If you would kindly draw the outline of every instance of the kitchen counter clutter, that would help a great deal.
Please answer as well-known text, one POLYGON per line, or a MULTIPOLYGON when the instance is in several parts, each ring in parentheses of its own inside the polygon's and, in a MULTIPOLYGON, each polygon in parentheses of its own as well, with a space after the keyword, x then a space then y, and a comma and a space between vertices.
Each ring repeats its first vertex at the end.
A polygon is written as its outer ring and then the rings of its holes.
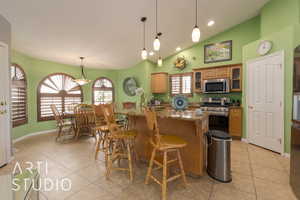
MULTIPOLYGON (((187 142, 187 146, 182 149, 181 153, 185 172, 189 175, 196 176, 200 176, 204 175, 206 159, 206 155, 205 134, 208 130, 208 115, 205 113, 199 116, 196 115, 194 111, 189 111, 177 112, 173 110, 166 110, 157 112, 158 122, 158 127, 162 135, 166 135, 170 134, 175 135, 181 138, 187 142)), ((117 112, 120 113, 125 114, 128 116, 130 124, 130 129, 134 129, 138 131, 138 135, 136 139, 135 147, 139 157, 142 160, 150 160, 152 149, 149 139, 150 135, 144 113, 139 110, 122 110, 117 112)))
MULTIPOLYGON (((178 111, 169 109, 163 109, 165 110, 157 111, 156 112, 158 117, 161 118, 169 118, 182 120, 193 121, 202 120, 205 118, 207 118, 207 113, 203 113, 202 115, 197 115, 195 111, 191 110, 182 111, 178 111)), ((141 110, 135 109, 131 109, 133 110, 119 110, 117 113, 121 114, 125 114, 130 116, 144 116, 144 114, 141 110)))

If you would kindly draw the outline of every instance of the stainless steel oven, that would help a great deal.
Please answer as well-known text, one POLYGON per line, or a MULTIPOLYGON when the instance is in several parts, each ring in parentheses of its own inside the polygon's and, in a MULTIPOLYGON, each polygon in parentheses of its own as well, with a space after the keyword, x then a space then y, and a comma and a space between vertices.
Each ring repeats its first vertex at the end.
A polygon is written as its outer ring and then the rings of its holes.
POLYGON ((212 79, 210 80, 204 80, 204 93, 229 93, 229 79, 212 79))

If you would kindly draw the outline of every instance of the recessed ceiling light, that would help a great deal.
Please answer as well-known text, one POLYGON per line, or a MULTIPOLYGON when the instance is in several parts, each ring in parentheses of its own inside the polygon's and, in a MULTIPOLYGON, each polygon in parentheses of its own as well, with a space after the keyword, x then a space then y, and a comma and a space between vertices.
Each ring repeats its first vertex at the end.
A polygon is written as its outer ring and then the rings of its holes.
POLYGON ((176 50, 177 52, 181 51, 181 47, 177 47, 176 50))
POLYGON ((209 21, 207 25, 209 26, 213 26, 215 23, 216 22, 212 20, 210 21, 209 21))
POLYGON ((151 50, 149 53, 150 56, 153 56, 154 54, 153 50, 152 52, 151 50))

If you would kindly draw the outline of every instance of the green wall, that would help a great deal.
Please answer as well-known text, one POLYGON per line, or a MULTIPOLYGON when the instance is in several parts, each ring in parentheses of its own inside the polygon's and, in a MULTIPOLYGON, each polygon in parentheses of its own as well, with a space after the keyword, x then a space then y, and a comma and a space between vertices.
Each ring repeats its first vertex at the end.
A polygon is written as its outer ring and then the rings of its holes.
POLYGON ((272 0, 264 6, 261 11, 261 35, 262 37, 266 36, 275 32, 277 32, 291 25, 298 24, 300 19, 299 12, 300 1, 298 0, 272 0))
MULTIPOLYGON (((247 44, 258 39, 260 34, 260 17, 258 16, 238 25, 215 36, 201 42, 189 48, 184 50, 177 54, 170 56, 163 60, 163 67, 155 67, 153 71, 156 72, 167 72, 170 74, 180 73, 187 72, 191 72, 193 68, 198 68, 223 65, 234 64, 242 63, 242 47, 247 44), (204 46, 207 44, 221 42, 227 40, 233 40, 233 56, 231 61, 215 63, 208 64, 204 64, 204 46), (188 61, 187 67, 184 70, 180 70, 174 67, 174 62, 178 56, 184 56, 188 61)), ((199 98, 203 96, 208 96, 203 94, 196 94, 189 100, 192 102, 199 102, 199 98)), ((233 99, 237 99, 241 100, 241 93, 233 93, 226 95, 233 99)), ((164 100, 168 99, 167 95, 155 95, 164 100)))
MULTIPOLYGON (((290 152, 291 119, 292 115, 292 102, 293 68, 293 64, 294 48, 300 44, 300 28, 299 24, 300 16, 300 0, 272 0, 265 5, 261 11, 261 36, 258 40, 248 44, 243 47, 244 78, 243 80, 244 92, 246 88, 246 63, 248 60, 258 58, 259 56, 256 51, 260 41, 265 40, 270 40, 274 44, 271 53, 279 51, 284 51, 284 143, 284 151, 288 153, 290 152)), ((244 137, 247 137, 247 107, 245 107, 243 129, 244 137)), ((246 102, 246 94, 243 92, 243 101, 246 102)))
MULTIPOLYGON (((244 65, 243 84, 244 88, 243 89, 245 92, 247 87, 246 83, 247 79, 246 72, 246 61, 253 59, 260 57, 257 53, 257 48, 261 40, 269 40, 273 42, 273 47, 271 53, 279 51, 284 51, 284 111, 284 130, 285 138, 284 136, 285 144, 285 152, 290 152, 290 135, 291 131, 290 130, 291 126, 292 96, 292 89, 293 67, 293 27, 289 26, 291 27, 287 27, 279 32, 274 33, 264 37, 260 38, 260 40, 256 41, 244 46, 243 51, 243 60, 244 65)), ((247 137, 247 128, 246 130, 247 122, 247 108, 248 107, 244 106, 244 114, 243 133, 243 137, 247 137)), ((243 96, 243 102, 246 102, 246 94, 244 91, 243 96)))
POLYGON ((129 96, 124 93, 123 88, 123 81, 128 77, 133 77, 135 78, 137 82, 139 87, 141 87, 145 90, 146 96, 148 100, 151 98, 151 87, 150 89, 151 74, 156 65, 150 61, 146 60, 147 61, 143 61, 136 65, 130 68, 126 69, 118 70, 117 73, 117 81, 118 79, 116 91, 117 89, 117 100, 118 106, 122 107, 121 106, 121 103, 126 101, 135 102, 139 103, 139 97, 135 96, 129 96))
MULTIPOLYGON (((27 78, 27 96, 28 102, 27 106, 28 110, 28 123, 17 127, 13 128, 13 133, 12 135, 13 139, 18 138, 27 134, 32 133, 48 130, 55 129, 55 121, 37 122, 37 88, 40 81, 45 77, 50 74, 58 72, 63 72, 75 77, 80 77, 80 68, 78 67, 67 65, 36 59, 17 52, 13 50, 11 61, 20 65, 24 70, 26 74, 27 78)), ((110 78, 116 86, 117 75, 116 71, 112 70, 98 70, 87 68, 86 72, 89 79, 94 80, 99 77, 104 76, 110 78)), ((85 86, 83 86, 84 102, 91 103, 92 95, 91 91, 92 83, 85 86)))

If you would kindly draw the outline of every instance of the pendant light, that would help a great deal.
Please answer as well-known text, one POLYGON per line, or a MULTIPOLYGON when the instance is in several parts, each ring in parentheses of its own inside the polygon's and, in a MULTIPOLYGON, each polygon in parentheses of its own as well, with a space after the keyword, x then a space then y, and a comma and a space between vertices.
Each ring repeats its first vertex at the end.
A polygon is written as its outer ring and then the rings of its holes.
POLYGON ((200 30, 198 26, 198 0, 194 0, 196 1, 196 11, 195 16, 196 14, 196 19, 195 23, 196 22, 192 32, 192 40, 195 44, 196 43, 200 41, 201 34, 200 30))
POLYGON ((156 18, 156 32, 155 39, 153 43, 153 47, 154 51, 159 51, 160 49, 160 42, 159 38, 162 34, 160 31, 158 34, 158 30, 157 26, 158 28, 158 22, 157 24, 158 18, 157 20, 158 16, 158 0, 155 0, 156 4, 155 9, 156 14, 155 12, 156 18))
POLYGON ((81 63, 80 67, 81 69, 81 78, 77 79, 76 79, 73 81, 79 84, 79 85, 83 85, 87 84, 91 82, 92 81, 87 79, 85 74, 84 71, 84 67, 83 63, 84 57, 80 57, 81 63))
POLYGON ((142 17, 141 20, 141 21, 143 24, 143 48, 141 54, 142 59, 145 60, 147 59, 148 54, 145 47, 145 24, 147 19, 146 17, 142 17))
POLYGON ((162 58, 160 54, 160 51, 159 53, 159 57, 157 61, 157 65, 160 67, 162 66, 163 62, 162 58))
POLYGON ((157 62, 157 64, 160 68, 161 67, 163 63, 162 57, 160 55, 157 62))

